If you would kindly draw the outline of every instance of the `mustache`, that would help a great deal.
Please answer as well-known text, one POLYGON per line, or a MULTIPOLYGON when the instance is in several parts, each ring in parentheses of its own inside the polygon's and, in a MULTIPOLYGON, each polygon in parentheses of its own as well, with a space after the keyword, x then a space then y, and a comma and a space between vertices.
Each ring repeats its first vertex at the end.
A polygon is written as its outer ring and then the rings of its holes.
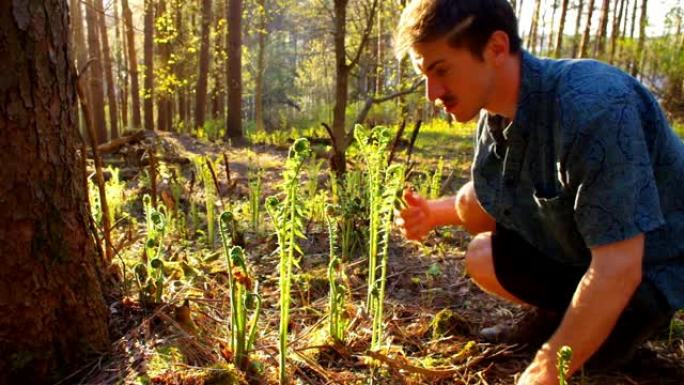
POLYGON ((435 101, 435 105, 440 108, 444 108, 445 106, 454 104, 456 100, 456 97, 452 95, 446 95, 442 97, 441 97, 435 101))

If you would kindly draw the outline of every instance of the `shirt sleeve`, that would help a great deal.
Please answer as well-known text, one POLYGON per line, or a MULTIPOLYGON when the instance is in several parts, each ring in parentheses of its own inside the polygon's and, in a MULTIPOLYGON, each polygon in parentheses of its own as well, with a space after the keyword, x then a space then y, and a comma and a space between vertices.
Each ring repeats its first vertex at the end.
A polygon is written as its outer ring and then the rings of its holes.
POLYGON ((574 204, 574 214, 577 226, 588 247, 593 247, 624 240, 639 234, 654 230, 665 223, 661 210, 659 197, 649 153, 636 103, 624 96, 617 98, 608 97, 593 111, 587 111, 585 123, 578 129, 576 140, 568 156, 567 168, 572 185, 578 186, 574 204))

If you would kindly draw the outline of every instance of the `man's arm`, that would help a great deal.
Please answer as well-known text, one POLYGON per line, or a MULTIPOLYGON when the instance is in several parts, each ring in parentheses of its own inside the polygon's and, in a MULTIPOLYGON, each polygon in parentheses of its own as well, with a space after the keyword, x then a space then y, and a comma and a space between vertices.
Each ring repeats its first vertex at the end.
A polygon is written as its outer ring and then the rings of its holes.
POLYGON ((570 375, 580 368, 599 348, 609 335, 642 279, 642 265, 644 246, 644 235, 640 234, 629 239, 597 247, 591 249, 592 259, 590 266, 578 285, 572 300, 559 327, 552 337, 537 353, 532 363, 523 374, 518 384, 557 384, 556 352, 564 345, 571 346, 573 354, 568 373, 570 375))

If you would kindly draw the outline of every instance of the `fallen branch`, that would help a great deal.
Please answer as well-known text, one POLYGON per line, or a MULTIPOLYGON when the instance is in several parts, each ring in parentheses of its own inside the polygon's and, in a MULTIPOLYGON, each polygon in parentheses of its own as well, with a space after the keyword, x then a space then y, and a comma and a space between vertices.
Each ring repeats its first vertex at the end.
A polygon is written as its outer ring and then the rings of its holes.
POLYGON ((106 143, 101 144, 97 147, 100 154, 105 154, 117 152, 120 148, 128 144, 138 142, 144 139, 145 135, 145 132, 141 130, 134 133, 130 135, 114 139, 106 143))

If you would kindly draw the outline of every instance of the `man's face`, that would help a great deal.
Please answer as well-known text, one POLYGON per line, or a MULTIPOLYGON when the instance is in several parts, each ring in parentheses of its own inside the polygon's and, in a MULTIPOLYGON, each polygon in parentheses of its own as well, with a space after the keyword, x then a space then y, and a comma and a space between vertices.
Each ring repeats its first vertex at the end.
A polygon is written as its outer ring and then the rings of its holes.
POLYGON ((426 78, 426 95, 429 100, 442 105, 458 122, 466 122, 477 116, 482 108, 486 106, 494 84, 493 79, 493 67, 489 65, 486 52, 484 61, 473 55, 468 48, 453 48, 443 39, 435 41, 415 44, 410 52, 411 57, 414 67, 426 78))

